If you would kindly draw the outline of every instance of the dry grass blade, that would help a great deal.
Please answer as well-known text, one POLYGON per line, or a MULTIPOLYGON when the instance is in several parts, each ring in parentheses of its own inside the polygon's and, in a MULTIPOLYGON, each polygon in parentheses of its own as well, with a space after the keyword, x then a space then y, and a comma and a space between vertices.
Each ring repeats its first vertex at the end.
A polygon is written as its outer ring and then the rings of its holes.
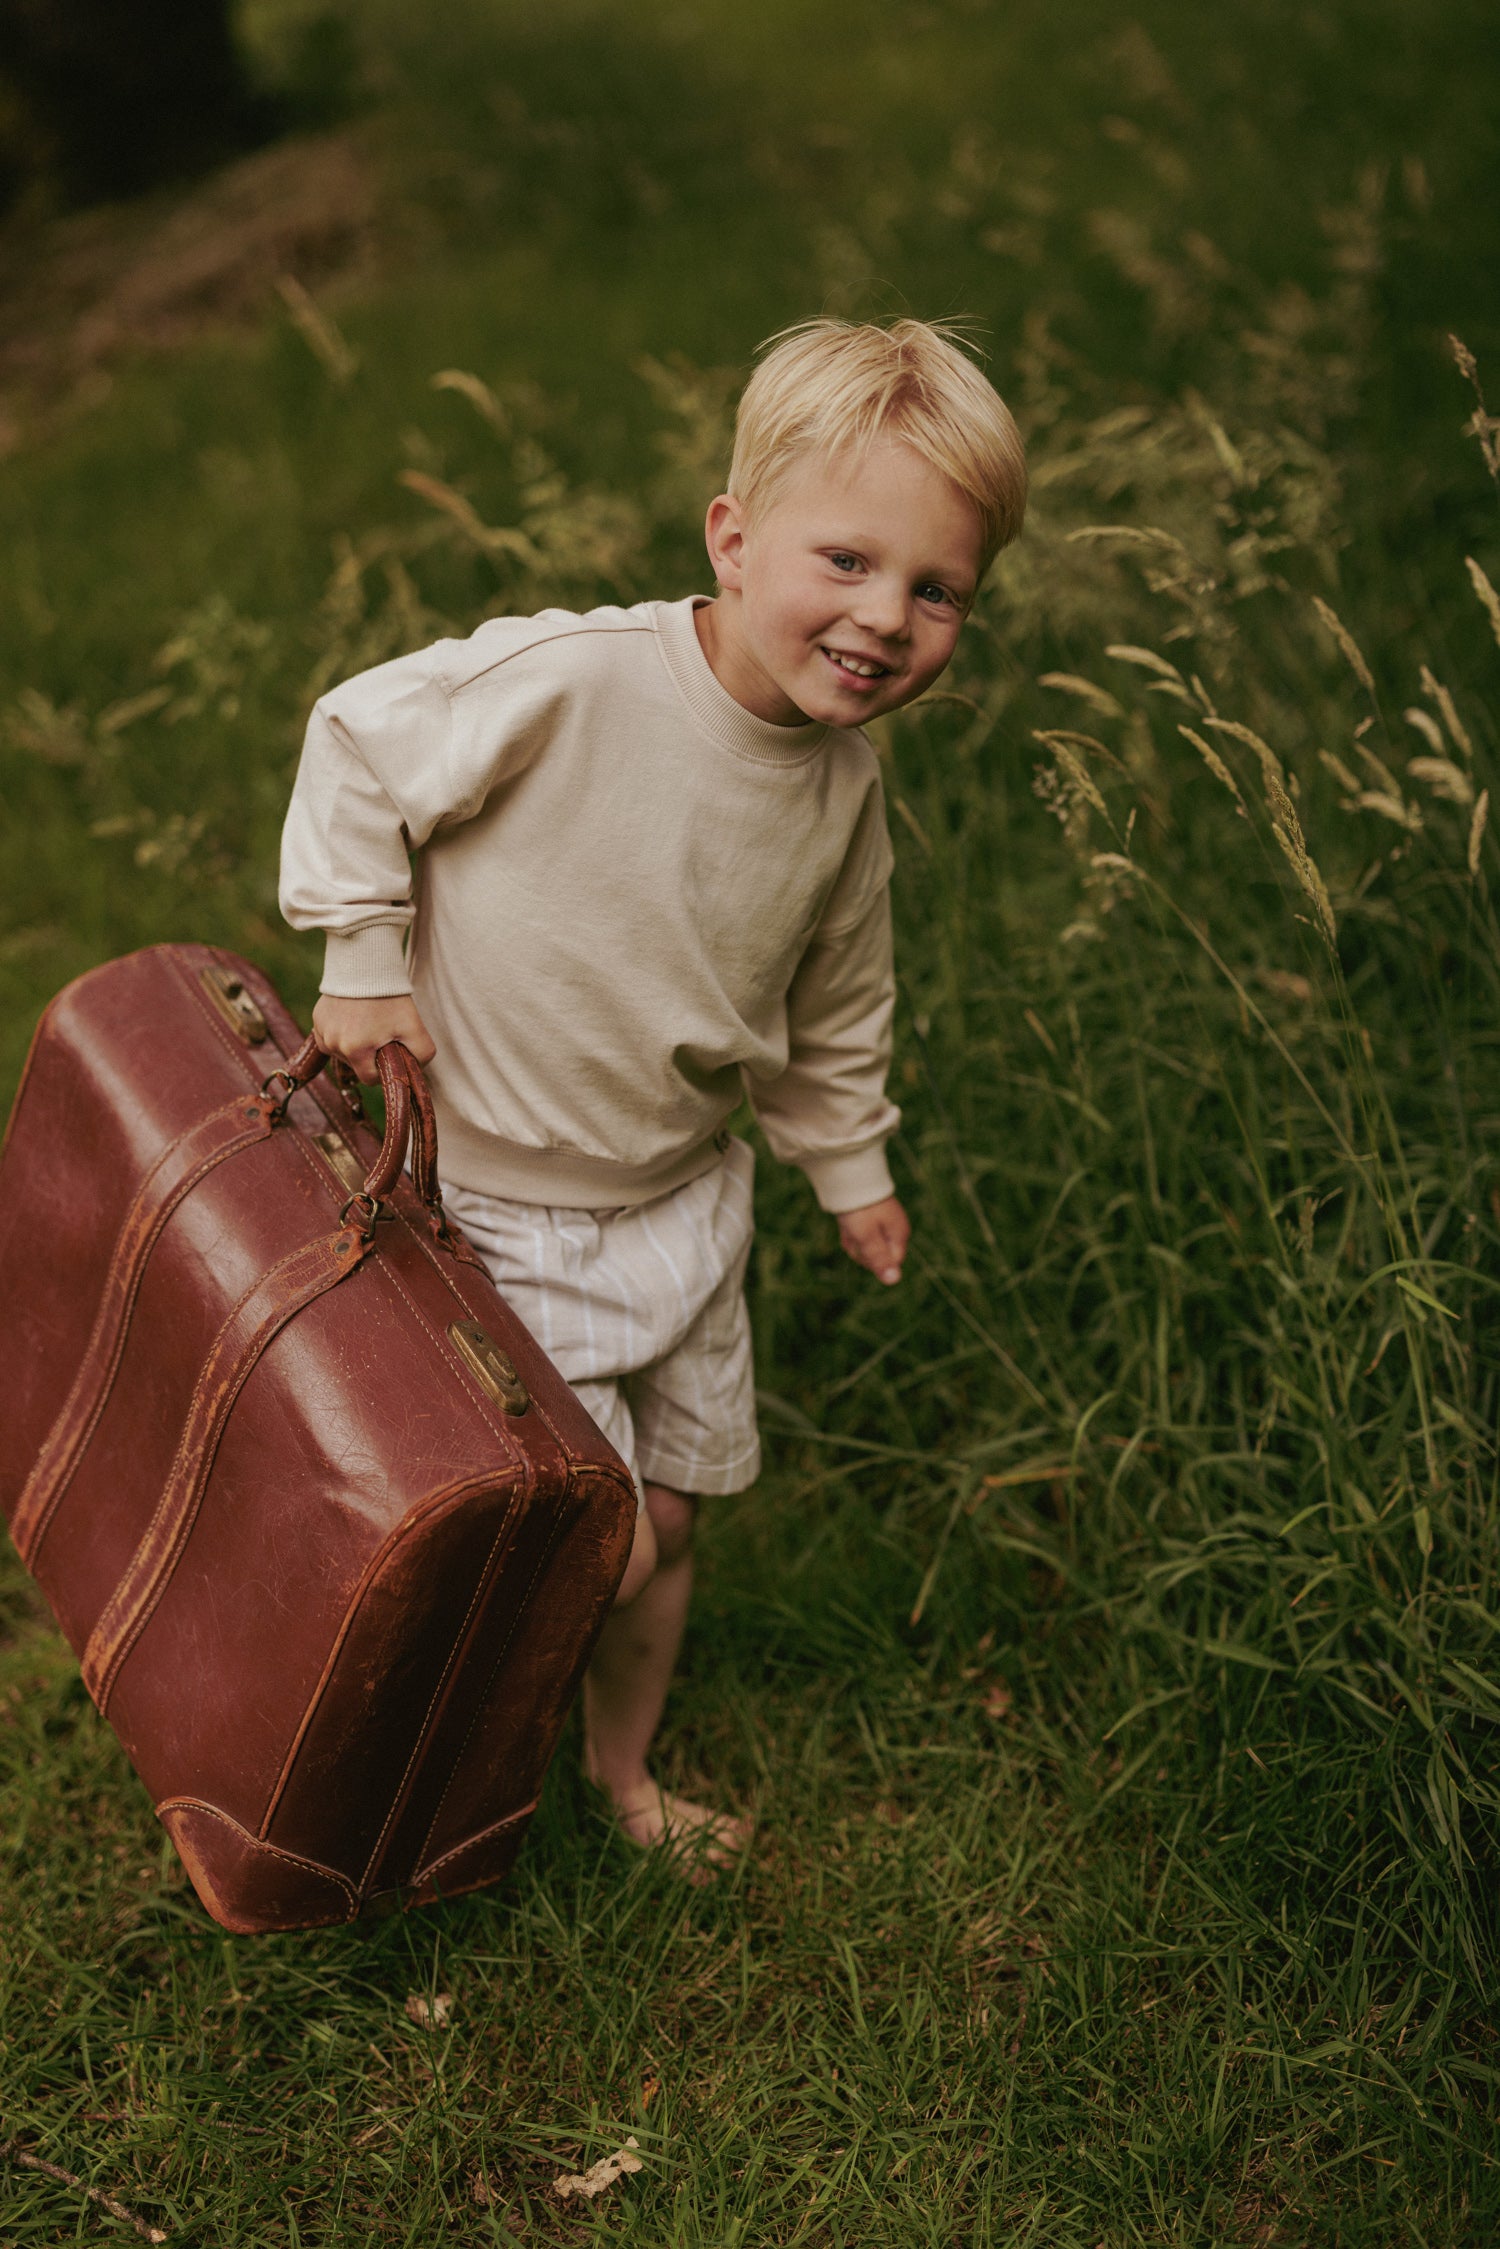
POLYGON ((1345 809, 1351 809, 1361 790, 1361 783, 1348 766, 1333 752, 1321 749, 1318 754, 1320 760, 1347 793, 1350 802, 1345 809))
POLYGON ((468 541, 485 553, 509 556, 528 568, 539 568, 541 558, 533 542, 523 532, 510 528, 486 525, 469 502, 451 486, 439 479, 417 470, 401 471, 400 481, 450 520, 468 541))
POLYGON ((1241 816, 1248 818, 1248 813, 1242 794, 1231 770, 1215 749, 1195 730, 1185 725, 1179 725, 1179 731, 1196 749, 1211 773, 1233 794, 1241 816))
POLYGON ((1047 730, 1033 730, 1033 738, 1049 749, 1080 795, 1098 812, 1107 816, 1107 805, 1074 744, 1091 738, 1047 730))
POLYGON ((302 282, 291 274, 277 276, 275 285, 295 328, 336 386, 345 387, 357 372, 359 361, 334 321, 316 303, 302 282))
POLYGON ((1285 794, 1285 775, 1281 760, 1265 741, 1251 729, 1241 723, 1210 716, 1203 721, 1205 726, 1239 741, 1252 750, 1261 764, 1263 776, 1268 789, 1273 786, 1285 794))
POLYGON ((1466 556, 1466 564, 1474 589, 1487 611, 1496 641, 1500 645, 1500 596, 1484 570, 1474 558, 1466 556))
POLYGON ((1467 844, 1467 864, 1471 878, 1478 877, 1481 849, 1489 812, 1490 793, 1486 790, 1481 793, 1475 806, 1467 844))
POLYGON ((1272 831, 1297 880, 1314 906, 1321 931, 1331 950, 1336 946, 1337 926, 1330 898, 1320 872, 1308 851, 1294 813, 1289 823, 1273 818, 1272 831))
POLYGON ((1408 707, 1403 713, 1404 720, 1424 737, 1435 756, 1446 757, 1447 745, 1437 723, 1430 714, 1419 707, 1408 707))
POLYGON ((151 2244, 165 2244, 170 2237, 103 2191, 89 2185, 76 2174, 23 2150, 13 2141, 0 2141, 0 2160, 8 2160, 20 2168, 32 2171, 72 2188, 116 2219, 131 2227, 140 2238, 151 2244))
POLYGON ((1439 798, 1464 807, 1474 802, 1473 784, 1464 770, 1445 756, 1412 758, 1408 763, 1408 772, 1431 787, 1439 798))
POLYGON ((1049 672, 1039 676, 1038 685, 1069 694, 1087 702, 1104 716, 1122 719, 1125 714, 1123 707, 1109 691, 1082 676, 1064 672, 1049 672))
POLYGON ((1474 436, 1479 442, 1486 468, 1491 477, 1500 480, 1500 417, 1489 413, 1479 378, 1477 362, 1473 353, 1461 339, 1450 332, 1448 339, 1451 352, 1457 366, 1473 388, 1476 399, 1476 408, 1463 433, 1474 436))
POLYGON ((1338 615, 1322 597, 1314 595, 1312 599, 1313 606, 1319 617, 1334 639, 1356 677, 1367 692, 1373 696, 1375 691, 1373 677, 1359 647, 1338 615))
POLYGON ((1450 692, 1424 663, 1420 670, 1420 680, 1423 691, 1437 706, 1454 745, 1471 764, 1474 755, 1472 742, 1458 715, 1450 692))
POLYGON ((1396 776, 1389 767, 1363 740, 1356 736, 1355 743, 1356 754, 1365 765, 1377 788, 1399 797, 1400 785, 1396 776))
POLYGON ((1447 338, 1452 356, 1461 373, 1472 383, 1477 384, 1478 376, 1477 362, 1474 355, 1467 345, 1456 334, 1449 332, 1447 338))
POLYGON ((454 392, 464 397, 501 438, 511 435, 510 419, 503 404, 490 387, 477 376, 462 369, 444 369, 430 378, 433 390, 454 392))
POLYGON ((1132 644, 1110 644, 1105 649, 1106 656, 1144 669, 1152 670, 1164 678, 1185 687, 1180 671, 1168 661, 1151 650, 1132 644))
POLYGON ((1373 812, 1412 833, 1419 832, 1423 825, 1422 815, 1417 806, 1406 802, 1398 791, 1374 790, 1360 790, 1354 804, 1359 809, 1373 812))

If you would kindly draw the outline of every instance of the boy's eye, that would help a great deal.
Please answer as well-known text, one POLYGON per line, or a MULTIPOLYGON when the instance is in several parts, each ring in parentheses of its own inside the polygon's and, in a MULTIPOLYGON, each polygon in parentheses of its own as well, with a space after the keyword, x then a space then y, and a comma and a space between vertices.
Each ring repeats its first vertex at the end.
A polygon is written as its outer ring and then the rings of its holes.
POLYGON ((925 601, 938 604, 951 604, 953 598, 945 588, 932 581, 918 586, 916 590, 918 597, 925 601))
POLYGON ((846 573, 857 569, 859 565, 857 556, 843 551, 836 551, 830 554, 829 559, 835 568, 846 573))

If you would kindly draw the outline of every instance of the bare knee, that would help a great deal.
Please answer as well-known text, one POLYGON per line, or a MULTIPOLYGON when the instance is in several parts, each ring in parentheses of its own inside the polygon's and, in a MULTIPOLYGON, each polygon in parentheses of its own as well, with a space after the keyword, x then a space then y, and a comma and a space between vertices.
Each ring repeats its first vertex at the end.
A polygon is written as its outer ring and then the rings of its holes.
POLYGON ((654 1574, 658 1563, 658 1541, 652 1517, 646 1508, 642 1506, 637 1515, 633 1542, 623 1577, 615 1598, 615 1607, 627 1606, 641 1592, 654 1574))
POLYGON ((697 1497, 676 1492, 665 1487, 649 1484, 645 1488, 645 1510, 654 1528, 658 1566, 670 1566, 684 1559, 691 1549, 699 1503, 697 1497))

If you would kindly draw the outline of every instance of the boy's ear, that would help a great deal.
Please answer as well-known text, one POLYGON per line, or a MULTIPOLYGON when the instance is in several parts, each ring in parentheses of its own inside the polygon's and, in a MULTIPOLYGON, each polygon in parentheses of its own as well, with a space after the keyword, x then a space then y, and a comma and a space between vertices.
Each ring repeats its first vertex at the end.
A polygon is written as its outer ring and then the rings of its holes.
POLYGON ((741 589, 745 530, 740 502, 733 496, 723 492, 710 503, 705 524, 705 544, 717 582, 723 590, 736 591, 741 589))

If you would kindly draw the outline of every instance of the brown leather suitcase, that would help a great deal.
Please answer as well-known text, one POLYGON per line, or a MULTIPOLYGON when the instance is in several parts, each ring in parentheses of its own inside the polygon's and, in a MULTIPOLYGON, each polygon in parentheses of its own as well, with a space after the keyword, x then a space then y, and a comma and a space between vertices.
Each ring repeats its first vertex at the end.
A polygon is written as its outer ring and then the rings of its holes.
POLYGON ((381 1050, 385 1137, 364 1122, 350 1077, 335 1085, 264 977, 242 959, 204 946, 160 946, 98 968, 64 989, 40 1022, 0 1156, 0 1498, 21 1556, 35 1575, 210 1913, 236 1932, 311 1926, 450 1895, 499 1879, 515 1858, 558 1733, 629 1556, 636 1509, 629 1473, 441 1214, 430 1101, 420 1071, 402 1047, 381 1050))

